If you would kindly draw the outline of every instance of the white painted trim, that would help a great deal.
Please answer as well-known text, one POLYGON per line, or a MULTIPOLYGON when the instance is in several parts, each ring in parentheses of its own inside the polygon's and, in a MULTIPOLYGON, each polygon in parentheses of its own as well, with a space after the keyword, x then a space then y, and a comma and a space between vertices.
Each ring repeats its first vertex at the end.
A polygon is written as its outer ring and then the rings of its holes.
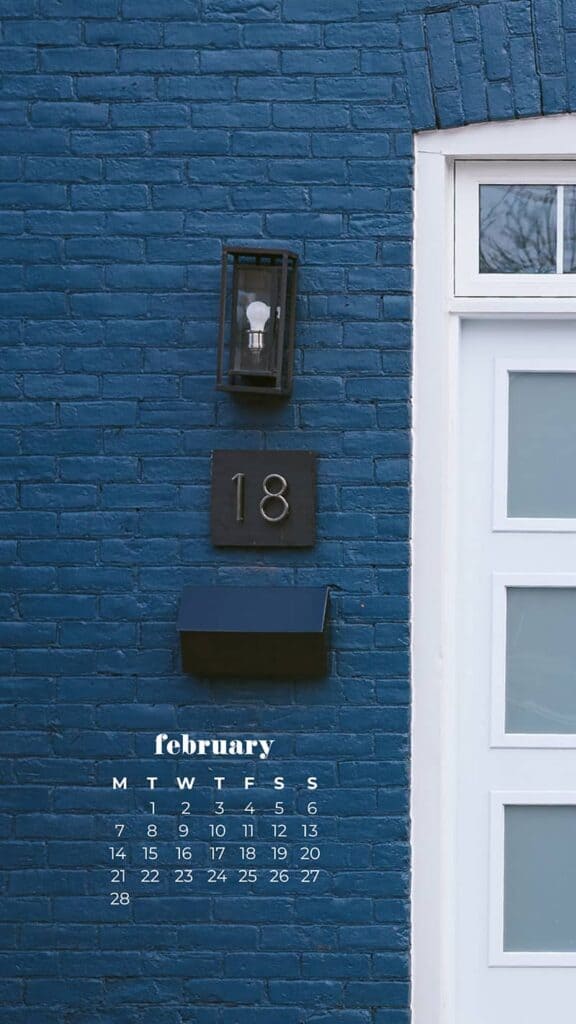
POLYGON ((576 154, 576 119, 574 114, 561 114, 542 117, 465 126, 460 128, 422 132, 415 135, 417 155, 432 153, 449 157, 500 159, 560 159, 564 157, 573 158, 576 154))
POLYGON ((448 310, 463 317, 484 318, 545 318, 551 315, 559 319, 573 319, 576 304, 574 298, 558 297, 497 297, 493 296, 479 297, 453 297, 448 300, 448 310))
POLYGON ((493 463, 494 467, 493 488, 493 527, 495 531, 531 532, 537 533, 548 532, 560 533, 576 531, 576 518, 534 517, 509 517, 507 507, 508 483, 508 432, 509 376, 510 372, 535 373, 576 373, 576 360, 570 360, 527 358, 523 360, 513 359, 496 359, 495 364, 495 418, 493 463))
POLYGON ((512 805, 534 806, 551 805, 561 806, 576 805, 576 791, 543 791, 522 791, 492 792, 490 796, 491 804, 490 827, 490 899, 489 964, 495 967, 567 967, 576 966, 576 951, 525 951, 513 952, 504 950, 504 869, 505 807, 512 805))
POLYGON ((507 733, 505 728, 506 712, 506 678, 507 610, 506 591, 508 587, 555 588, 576 588, 576 573, 495 573, 493 577, 492 600, 492 649, 491 690, 491 746, 496 748, 569 749, 576 748, 576 733, 507 733))
POLYGON ((504 360, 495 360, 494 401, 493 469, 493 529, 505 529, 508 522, 507 509, 508 479, 508 455, 509 443, 508 432, 509 368, 504 360))
POLYGON ((456 503, 454 466, 457 435, 453 404, 457 394, 457 345, 453 325, 459 322, 448 314, 448 296, 451 289, 452 241, 452 171, 442 156, 421 152, 416 159, 415 230, 414 408, 413 535, 412 599, 413 603, 412 657, 414 696, 412 715, 412 996, 413 1024, 455 1024, 453 970, 454 873, 451 864, 455 845, 453 840, 454 750, 450 741, 456 704, 454 672, 451 664, 453 619, 450 602, 454 587, 454 546, 448 543, 453 532, 456 503))
POLYGON ((455 559, 457 514, 456 492, 458 340, 461 317, 473 315, 576 316, 576 300, 564 298, 493 298, 453 299, 453 158, 552 159, 576 156, 576 115, 569 114, 423 133, 415 135, 414 437, 412 529, 412 760, 411 764, 412 876, 412 1024, 462 1024, 455 1019, 454 936, 455 777, 454 720, 457 693, 454 668, 455 559))

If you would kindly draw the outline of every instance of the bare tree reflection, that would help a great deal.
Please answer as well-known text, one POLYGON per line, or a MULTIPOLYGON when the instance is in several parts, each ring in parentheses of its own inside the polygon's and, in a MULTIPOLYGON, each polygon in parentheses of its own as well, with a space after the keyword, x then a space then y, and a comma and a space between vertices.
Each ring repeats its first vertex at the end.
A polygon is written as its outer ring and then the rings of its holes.
POLYGON ((554 273, 556 269, 556 187, 541 185, 482 185, 480 189, 480 273, 554 273))

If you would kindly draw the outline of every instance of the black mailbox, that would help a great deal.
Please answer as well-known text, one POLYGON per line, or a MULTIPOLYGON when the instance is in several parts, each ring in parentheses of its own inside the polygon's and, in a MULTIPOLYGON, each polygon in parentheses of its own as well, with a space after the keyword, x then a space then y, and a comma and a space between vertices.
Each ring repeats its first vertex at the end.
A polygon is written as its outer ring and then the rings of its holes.
POLYGON ((243 678, 313 678, 325 675, 328 668, 327 618, 328 587, 249 587, 191 586, 184 589, 181 602, 178 627, 180 634, 183 670, 188 673, 207 677, 232 676, 243 678))

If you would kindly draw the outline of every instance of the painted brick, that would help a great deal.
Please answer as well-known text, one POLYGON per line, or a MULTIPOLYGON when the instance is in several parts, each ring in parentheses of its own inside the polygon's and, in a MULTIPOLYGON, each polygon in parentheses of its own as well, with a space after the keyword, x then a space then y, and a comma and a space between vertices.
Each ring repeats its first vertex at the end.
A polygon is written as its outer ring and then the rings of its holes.
POLYGON ((128 155, 146 152, 148 141, 144 132, 103 131, 94 133, 82 132, 71 132, 71 149, 73 153, 78 154, 128 155))
MULTIPOLYGON (((465 8, 461 9, 455 8, 451 14, 454 33, 454 38, 456 42, 464 42, 477 39, 479 33, 477 12, 472 8, 465 8)), ((511 5, 508 5, 508 16, 511 12, 511 5)))
POLYGON ((59 129, 40 129, 36 128, 14 129, 0 129, 0 149, 2 153, 17 153, 22 154, 31 153, 48 154, 53 153, 62 154, 68 151, 69 146, 67 133, 59 129))
POLYGON ((279 69, 279 55, 276 50, 252 49, 206 50, 201 52, 200 59, 201 70, 209 74, 234 73, 273 73, 279 69))
POLYGON ((201 131, 183 130, 177 132, 164 130, 160 130, 152 132, 152 149, 154 153, 163 154, 185 154, 190 156, 199 155, 219 155, 227 153, 230 147, 230 137, 227 132, 219 129, 206 129, 201 131))
POLYGON ((36 0, 4 0, 2 7, 2 12, 5 17, 18 18, 27 18, 36 14, 36 0))
POLYGON ((36 67, 36 51, 32 48, 0 47, 0 61, 2 68, 8 72, 33 71, 36 67))
POLYGON ((40 12, 48 17, 63 18, 93 18, 114 17, 119 12, 119 0, 101 0, 97 12, 88 0, 40 0, 40 12))
POLYGON ((542 80, 542 107, 543 113, 558 113, 566 110, 568 101, 567 96, 567 84, 565 76, 559 77, 549 77, 542 80))
POLYGON ((455 47, 450 29, 450 17, 448 13, 432 14, 427 20, 427 35, 430 51, 433 81, 437 90, 457 87, 458 81, 457 76, 455 47))
POLYGON ((362 53, 361 60, 361 68, 363 73, 370 74, 400 74, 402 71, 402 57, 399 52, 395 53, 374 51, 367 51, 362 53))
POLYGON ((174 22, 166 25, 164 36, 166 46, 178 47, 185 46, 197 48, 225 48, 240 45, 240 27, 236 25, 211 23, 202 25, 185 22, 174 22))
POLYGON ((282 58, 282 71, 289 75, 293 74, 316 75, 352 74, 358 70, 358 52, 354 50, 340 50, 336 53, 320 49, 313 52, 295 49, 286 51, 282 58))
POLYGON ((176 73, 185 71, 191 73, 198 70, 198 55, 196 51, 164 48, 152 49, 121 49, 119 60, 120 71, 128 73, 139 72, 166 73, 176 73))
POLYGON ((111 120, 113 125, 124 126, 159 126, 188 125, 190 120, 189 109, 183 104, 139 103, 137 104, 118 104, 113 106, 111 112, 111 120))
POLYGON ((3 94, 5 98, 12 97, 17 97, 35 99, 73 99, 73 81, 70 76, 44 75, 34 75, 7 75, 3 77, 3 94))
POLYGON ((162 20, 184 17, 191 20, 195 20, 199 17, 200 9, 200 0, 165 0, 161 10, 153 0, 123 0, 122 7, 122 12, 125 18, 157 18, 162 20))
POLYGON ((576 6, 573 0, 565 0, 563 7, 563 26, 572 32, 576 27, 576 6))
POLYGON ((108 120, 108 110, 106 106, 89 103, 66 103, 38 102, 32 106, 31 119, 32 123, 41 125, 86 126, 101 126, 106 124, 108 120))
POLYGON ((70 194, 71 206, 77 209, 115 209, 119 207, 129 209, 145 207, 148 200, 148 191, 144 185, 72 185, 70 194))
POLYGON ((512 59, 512 77, 515 112, 520 116, 537 114, 541 112, 541 99, 536 67, 533 43, 531 37, 512 37, 510 41, 510 51, 512 59))
POLYGON ((162 25, 157 23, 138 20, 132 21, 102 21, 86 22, 84 29, 86 42, 90 44, 121 45, 142 45, 146 46, 160 44, 162 39, 162 25))
MULTIPOLYGON (((349 21, 355 19, 358 13, 358 0, 310 0, 305 12, 307 20, 311 22, 333 22, 349 21)), ((284 13, 287 21, 304 21, 302 6, 300 0, 284 0, 284 13)))
MULTIPOLYGON (((215 100, 228 100, 233 94, 233 84, 231 80, 218 76, 197 75, 193 76, 174 76, 161 78, 158 84, 158 94, 161 100, 192 99, 198 101, 215 100)), ((258 95, 257 99, 261 99, 261 91, 259 87, 258 95)), ((260 78, 257 82, 260 86, 260 78)))
MULTIPOLYGON (((545 3, 541 0, 534 0, 534 17, 538 66, 542 75, 563 73, 564 67, 564 50, 561 26, 561 8, 558 0, 549 0, 545 3)), ((513 67, 515 62, 513 56, 513 67)))
POLYGON ((458 47, 457 56, 462 92, 462 108, 465 116, 473 121, 486 119, 487 115, 487 109, 485 93, 485 86, 482 67, 482 54, 478 41, 464 43, 458 47))
POLYGON ((508 83, 488 82, 486 87, 488 102, 488 111, 489 119, 497 120, 511 118, 514 111, 511 86, 508 83))
POLYGON ((242 100, 261 100, 264 94, 268 101, 296 101, 313 98, 314 92, 314 81, 301 77, 289 78, 284 75, 280 77, 255 76, 253 79, 247 76, 238 79, 237 83, 238 97, 242 100))
POLYGON ((137 1024, 153 1011, 156 1024, 321 1024, 408 1024, 408 596, 412 130, 570 109, 576 102, 573 0, 469 0, 162 0, 4 0, 0 184, 3 279, 0 432, 0 597, 3 826, 17 840, 5 858, 5 926, 0 937, 0 1018, 14 1024, 52 1024, 79 1013, 84 1024, 137 1024), (92 841, 102 839, 109 776, 118 761, 148 765, 150 732, 188 726, 190 714, 209 729, 261 727, 276 732, 285 747, 280 770, 289 775, 294 757, 320 775, 324 793, 325 887, 303 900, 289 887, 271 899, 231 890, 210 899, 161 897, 137 906, 134 920, 120 917, 98 897, 92 841), (175 660, 175 621, 181 585, 212 582, 333 585, 333 653, 330 686, 251 685, 211 688, 181 675, 175 660), (301 256, 296 382, 292 400, 277 409, 234 403, 213 390, 220 251, 224 241, 293 246, 301 256), (213 551, 208 541, 209 453, 215 446, 319 451, 319 542, 312 550, 250 556, 213 551), (63 976, 82 979, 85 986, 63 985, 63 976))
POLYGON ((70 182, 93 181, 99 180, 102 176, 102 163, 99 159, 84 158, 30 157, 26 160, 25 167, 26 177, 31 180, 41 181, 70 182))
POLYGON ((326 76, 318 80, 317 87, 317 92, 320 99, 325 100, 363 101, 368 102, 372 100, 383 101, 392 97, 392 85, 389 76, 371 76, 365 80, 356 76, 350 77, 344 75, 336 77, 326 76))
POLYGON ((146 99, 153 99, 155 95, 154 81, 150 77, 142 76, 115 75, 111 76, 102 75, 94 76, 87 75, 77 80, 77 92, 80 99, 87 100, 122 100, 135 99, 139 101, 146 99))
POLYGON ((426 46, 424 17, 419 16, 410 15, 400 20, 400 24, 401 40, 404 50, 424 50, 426 46))
POLYGON ((351 982, 347 985, 345 1001, 349 1006, 364 1006, 368 1007, 376 1005, 380 1007, 401 1007, 405 1005, 408 994, 408 988, 406 984, 401 982, 351 982))
POLYGON ((213 0, 210 17, 219 20, 252 20, 261 21, 272 18, 277 18, 279 13, 280 0, 213 0))
POLYGON ((356 46, 364 48, 374 47, 379 49, 388 48, 395 49, 399 47, 400 39, 398 26, 395 21, 377 22, 363 21, 355 25, 327 25, 325 33, 325 42, 328 47, 342 47, 356 46))
POLYGON ((116 54, 114 50, 87 47, 71 48, 61 47, 63 48, 46 49, 41 52, 41 67, 43 71, 66 72, 90 72, 103 73, 113 71, 116 66, 116 54))
POLYGON ((26 105, 21 102, 14 102, 10 103, 5 103, 0 106, 0 123, 8 125, 26 124, 27 118, 27 112, 26 105))
POLYGON ((300 24, 286 24, 282 25, 265 23, 256 24, 247 24, 244 28, 243 35, 244 43, 249 47, 259 47, 280 46, 284 48, 293 47, 318 47, 321 42, 321 26, 304 23, 300 24))
MULTIPOLYGON (((219 1019, 225 1024, 275 1024, 278 1018, 278 1008, 268 1009, 258 1007, 237 1007, 233 1008, 223 1008, 219 1015, 219 1019)), ((287 1007, 282 1010, 283 1024, 299 1024, 302 1019, 301 1011, 296 1008, 287 1007)))
POLYGON ((488 80, 498 80, 508 78, 510 73, 510 63, 507 48, 507 37, 502 4, 493 4, 479 8, 480 23, 484 45, 484 55, 488 80))

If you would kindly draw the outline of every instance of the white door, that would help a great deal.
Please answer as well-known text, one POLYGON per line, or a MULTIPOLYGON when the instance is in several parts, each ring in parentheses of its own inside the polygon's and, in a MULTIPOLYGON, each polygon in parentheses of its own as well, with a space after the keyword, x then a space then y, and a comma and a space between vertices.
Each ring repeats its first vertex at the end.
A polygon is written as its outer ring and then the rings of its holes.
POLYGON ((461 1024, 572 1024, 576 1019, 576 320, 498 318, 463 321, 461 340, 459 402, 459 494, 457 554, 455 765, 456 776, 453 955, 455 987, 454 1021, 461 1024))

